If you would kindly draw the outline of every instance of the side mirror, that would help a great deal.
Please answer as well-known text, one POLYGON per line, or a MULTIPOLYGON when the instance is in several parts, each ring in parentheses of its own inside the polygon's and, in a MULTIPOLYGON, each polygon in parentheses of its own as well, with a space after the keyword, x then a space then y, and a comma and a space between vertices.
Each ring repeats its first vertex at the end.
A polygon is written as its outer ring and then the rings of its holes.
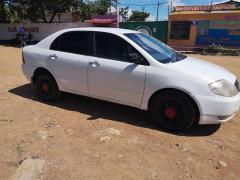
POLYGON ((141 64, 143 61, 141 57, 136 53, 130 53, 129 56, 129 61, 136 64, 141 64))

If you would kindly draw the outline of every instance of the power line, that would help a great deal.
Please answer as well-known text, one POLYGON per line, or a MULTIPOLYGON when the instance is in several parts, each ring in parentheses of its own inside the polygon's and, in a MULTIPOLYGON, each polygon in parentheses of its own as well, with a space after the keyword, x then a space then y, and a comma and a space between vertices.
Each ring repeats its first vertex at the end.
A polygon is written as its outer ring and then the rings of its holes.
POLYGON ((168 6, 169 8, 169 4, 172 2, 163 2, 161 3, 159 2, 155 4, 134 4, 122 3, 118 2, 117 4, 123 6, 135 6, 142 7, 142 11, 144 12, 146 7, 149 6, 157 6, 157 14, 156 21, 160 20, 159 19, 159 11, 160 5, 167 4, 168 4, 168 6))
MULTIPOLYGON (((139 7, 148 6, 156 6, 166 4, 171 4, 175 2, 173 1, 166 1, 168 2, 163 2, 159 3, 161 2, 149 4, 142 4, 128 3, 122 3, 118 2, 118 5, 127 6, 141 6, 139 7)), ((211 0, 212 4, 213 3, 217 0, 211 0)))
POLYGON ((171 2, 166 2, 160 3, 161 2, 154 4, 132 4, 122 3, 118 3, 118 5, 127 6, 142 6, 140 7, 147 6, 158 6, 158 3, 159 5, 163 4, 167 4, 171 2))
POLYGON ((118 3, 119 5, 126 6, 156 6, 158 4, 126 4, 118 3))

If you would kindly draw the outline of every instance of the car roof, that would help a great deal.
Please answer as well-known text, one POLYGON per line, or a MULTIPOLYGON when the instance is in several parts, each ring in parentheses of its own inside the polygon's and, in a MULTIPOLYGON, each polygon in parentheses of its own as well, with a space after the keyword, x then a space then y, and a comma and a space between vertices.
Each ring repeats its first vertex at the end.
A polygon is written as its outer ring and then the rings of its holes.
POLYGON ((140 32, 127 29, 116 28, 102 27, 83 27, 79 28, 71 28, 63 30, 64 31, 66 32, 71 31, 91 31, 104 32, 116 34, 120 34, 133 33, 140 33, 140 32))
POLYGON ((104 32, 118 35, 122 34, 133 33, 142 33, 140 32, 126 29, 116 28, 98 27, 82 27, 80 28, 71 28, 62 30, 55 33, 49 36, 38 43, 37 42, 36 46, 44 48, 49 48, 54 39, 55 39, 60 35, 67 32, 76 31, 85 31, 104 32))

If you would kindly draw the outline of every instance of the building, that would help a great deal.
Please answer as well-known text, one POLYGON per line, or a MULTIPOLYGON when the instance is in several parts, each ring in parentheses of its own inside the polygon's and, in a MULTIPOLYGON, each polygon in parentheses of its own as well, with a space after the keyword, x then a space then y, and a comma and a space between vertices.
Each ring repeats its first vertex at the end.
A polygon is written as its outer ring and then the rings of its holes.
POLYGON ((94 15, 91 20, 86 20, 85 23, 87 23, 91 25, 91 26, 102 27, 117 27, 117 16, 115 15, 94 15))
POLYGON ((168 36, 168 44, 176 49, 178 49, 182 47, 191 49, 208 45, 213 44, 220 44, 224 46, 240 47, 240 2, 230 0, 230 1, 223 3, 211 5, 197 6, 178 6, 174 8, 173 12, 169 15, 169 19, 168 28, 169 29, 168 36))

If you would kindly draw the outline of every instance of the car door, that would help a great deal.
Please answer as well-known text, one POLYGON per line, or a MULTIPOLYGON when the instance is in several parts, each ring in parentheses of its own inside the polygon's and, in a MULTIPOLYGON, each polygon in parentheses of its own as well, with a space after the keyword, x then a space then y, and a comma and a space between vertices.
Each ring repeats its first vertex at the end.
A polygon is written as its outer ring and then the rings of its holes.
POLYGON ((118 102, 122 104, 126 104, 138 107, 141 103, 143 95, 145 82, 145 64, 146 62, 142 55, 134 49, 130 44, 120 37, 112 34, 100 32, 96 32, 94 35, 94 56, 90 60, 88 68, 89 95, 106 99, 111 101, 118 102), (137 64, 130 62, 129 57, 130 53, 138 56, 142 59, 141 64, 137 64))
POLYGON ((89 63, 89 54, 91 54, 90 45, 91 33, 82 31, 72 31, 63 34, 56 39, 52 44, 50 48, 51 49, 51 53, 49 57, 49 63, 51 70, 54 74, 55 78, 60 82, 63 87, 65 91, 70 91, 77 92, 83 94, 88 94, 87 75, 87 67, 89 63))

